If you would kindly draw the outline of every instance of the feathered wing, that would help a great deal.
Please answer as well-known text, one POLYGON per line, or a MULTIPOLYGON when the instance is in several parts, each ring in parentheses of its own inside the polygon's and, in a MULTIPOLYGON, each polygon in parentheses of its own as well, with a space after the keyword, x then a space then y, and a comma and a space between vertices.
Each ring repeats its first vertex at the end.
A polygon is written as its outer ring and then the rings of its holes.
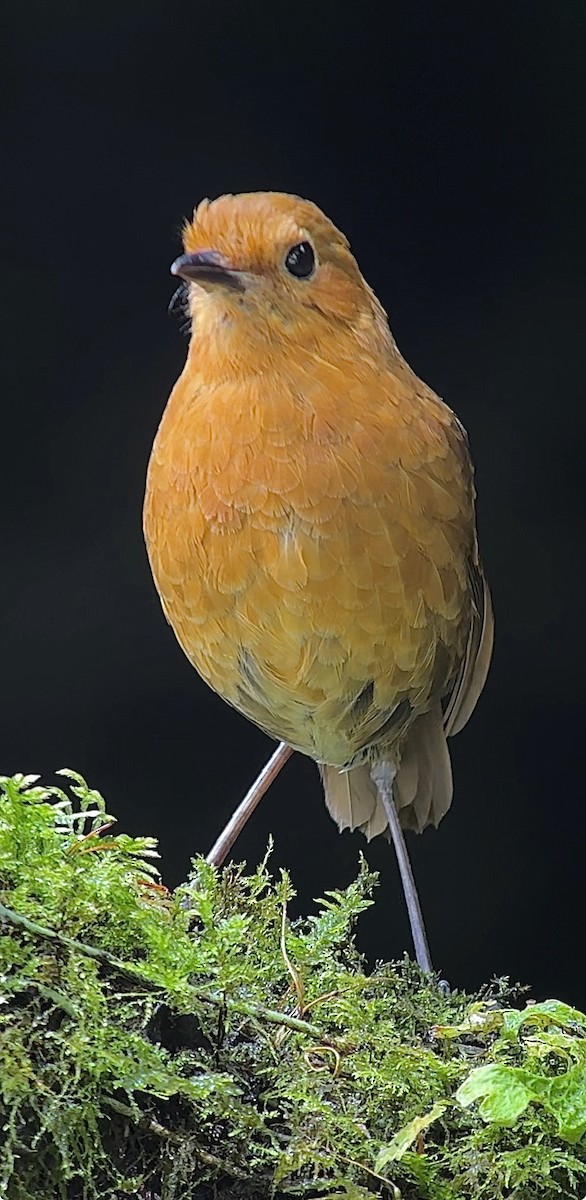
POLYGON ((466 652, 458 675, 444 709, 443 720, 446 736, 454 736, 464 727, 472 713, 484 687, 491 661, 494 637, 494 618, 490 592, 476 550, 469 568, 473 610, 466 652))
MULTIPOLYGON (((471 625, 465 653, 460 669, 448 697, 436 702, 429 711, 418 716, 410 726, 398 756, 398 768, 393 787, 395 803, 403 826, 421 833, 430 823, 437 826, 450 806, 453 792, 452 774, 447 738, 459 732, 469 719, 485 684, 493 649, 494 621, 490 592, 476 553, 469 567, 473 601, 471 625)), ((386 831, 387 821, 376 787, 371 778, 368 763, 344 771, 326 766, 320 767, 328 810, 340 828, 360 829, 368 839, 386 831)))
POLYGON ((453 792, 451 765, 446 738, 459 733, 470 717, 486 682, 492 654, 494 634, 494 620, 490 593, 475 546, 469 569, 472 604, 470 628, 464 657, 450 692, 427 713, 418 716, 409 730, 401 752, 399 767, 394 786, 394 797, 403 827, 420 832, 429 824, 438 825, 450 806, 453 792))

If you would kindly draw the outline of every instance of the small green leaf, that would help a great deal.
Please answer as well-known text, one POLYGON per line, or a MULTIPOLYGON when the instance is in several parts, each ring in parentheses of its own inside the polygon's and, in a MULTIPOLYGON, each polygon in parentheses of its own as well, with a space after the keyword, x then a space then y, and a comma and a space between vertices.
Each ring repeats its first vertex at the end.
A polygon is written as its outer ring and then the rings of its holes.
POLYGON ((579 1065, 564 1074, 551 1080, 546 1106, 557 1121, 560 1136, 570 1143, 576 1143, 586 1131, 586 1065, 579 1065))
POLYGON ((429 1112, 421 1116, 415 1117, 395 1133, 389 1144, 381 1149, 375 1161, 375 1172, 380 1172, 391 1162, 400 1160, 408 1149, 412 1146, 421 1132, 427 1128, 443 1114, 447 1107, 445 1102, 437 1102, 429 1112))
POLYGON ((502 1029, 502 1036, 510 1039, 517 1038, 522 1026, 532 1024, 541 1026, 556 1025, 565 1029, 573 1029, 578 1028, 586 1030, 586 1015, 562 1002, 554 1000, 548 1000, 541 1003, 527 1005, 525 1009, 521 1011, 511 1009, 504 1013, 502 1029))
POLYGON ((531 1101, 540 1103, 556 1120, 560 1136, 567 1142, 577 1143, 586 1131, 586 1064, 580 1064, 562 1075, 552 1077, 498 1064, 489 1064, 474 1069, 456 1093, 456 1100, 465 1107, 477 1100, 481 1100, 479 1111, 484 1119, 500 1125, 511 1125, 523 1113, 531 1101))
POLYGON ((516 1068, 493 1063, 473 1069, 468 1077, 456 1092, 456 1099, 464 1108, 477 1100, 481 1100, 479 1111, 485 1120, 504 1125, 513 1124, 524 1111, 529 1103, 534 1097, 534 1093, 526 1082, 525 1073, 516 1068))

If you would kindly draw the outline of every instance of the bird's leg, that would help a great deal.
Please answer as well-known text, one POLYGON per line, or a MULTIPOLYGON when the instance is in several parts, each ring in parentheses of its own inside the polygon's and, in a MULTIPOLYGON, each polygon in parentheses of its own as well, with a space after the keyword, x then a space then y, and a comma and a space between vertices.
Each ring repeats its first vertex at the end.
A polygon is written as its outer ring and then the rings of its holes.
POLYGON ((207 862, 217 866, 221 866, 252 813, 286 762, 293 752, 292 748, 285 742, 280 742, 277 748, 267 762, 226 825, 207 856, 207 862))
POLYGON ((370 773, 377 788, 388 819, 389 827, 398 863, 402 885, 406 902, 416 957, 419 966, 427 973, 431 974, 433 969, 419 898, 402 828, 393 797, 393 781, 397 770, 389 762, 377 762, 371 766, 370 773))

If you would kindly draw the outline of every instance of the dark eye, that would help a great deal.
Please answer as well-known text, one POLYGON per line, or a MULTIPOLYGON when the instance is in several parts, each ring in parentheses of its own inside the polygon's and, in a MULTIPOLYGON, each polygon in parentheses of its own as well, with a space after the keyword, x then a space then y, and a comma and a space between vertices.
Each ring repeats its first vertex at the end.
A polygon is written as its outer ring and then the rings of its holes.
POLYGON ((309 242, 305 241, 292 247, 288 252, 285 259, 285 267, 292 275, 298 278, 307 278, 312 274, 315 268, 315 254, 313 248, 309 242))

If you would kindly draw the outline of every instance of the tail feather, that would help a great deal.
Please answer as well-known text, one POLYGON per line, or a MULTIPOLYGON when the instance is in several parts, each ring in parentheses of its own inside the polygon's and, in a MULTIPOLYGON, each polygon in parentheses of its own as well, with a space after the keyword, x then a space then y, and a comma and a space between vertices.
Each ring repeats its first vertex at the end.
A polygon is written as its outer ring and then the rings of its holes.
MULTIPOLYGON (((450 806, 453 790, 451 766, 443 724, 442 708, 438 703, 431 711, 418 717, 409 729, 401 750, 398 768, 393 787, 394 799, 403 827, 420 832, 429 824, 438 825, 450 806)), ((364 763, 346 770, 321 764, 320 768, 327 807, 341 832, 345 828, 361 830, 369 840, 387 830, 387 819, 375 784, 371 777, 369 763, 364 763)))
POLYGON ((438 703, 433 709, 417 718, 409 730, 402 750, 399 768, 394 785, 394 798, 404 828, 410 828, 420 832, 428 825, 437 826, 450 807, 453 791, 451 764, 443 723, 441 707, 438 703))
POLYGON ((352 830, 357 829, 364 833, 368 840, 384 832, 387 827, 387 819, 375 784, 371 777, 368 764, 361 764, 346 771, 320 763, 320 769, 328 811, 338 826, 340 832, 347 828, 352 830))

